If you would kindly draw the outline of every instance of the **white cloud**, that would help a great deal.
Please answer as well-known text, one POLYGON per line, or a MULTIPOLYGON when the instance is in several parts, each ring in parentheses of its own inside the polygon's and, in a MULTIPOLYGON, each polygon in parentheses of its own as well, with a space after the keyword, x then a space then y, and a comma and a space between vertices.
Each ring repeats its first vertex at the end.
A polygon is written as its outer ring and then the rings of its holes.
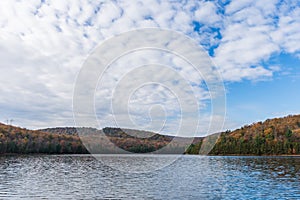
MULTIPOLYGON (((179 31, 191 37, 197 42, 205 45, 205 49, 213 52, 213 59, 222 73, 225 81, 239 81, 245 79, 255 80, 265 77, 272 77, 274 71, 278 71, 278 68, 266 67, 261 63, 269 60, 272 55, 282 52, 290 53, 296 56, 300 56, 300 36, 299 32, 300 22, 300 10, 298 1, 256 0, 234 0, 224 7, 216 1, 147 1, 91 1, 75 0, 63 1, 55 0, 37 1, 21 1, 1 0, 0 5, 0 61, 0 89, 1 95, 0 106, 3 110, 2 121, 6 118, 13 118, 18 119, 16 123, 23 126, 31 127, 65 125, 72 125, 72 100, 73 84, 83 62, 88 55, 99 43, 117 34, 138 28, 149 27, 159 27, 179 31), (196 21, 199 25, 199 33, 194 31, 196 21)), ((199 83, 196 75, 187 69, 183 69, 182 74, 199 83)), ((167 61, 180 69, 181 62, 173 58, 167 61)), ((104 94, 110 90, 106 88, 98 94, 104 94)), ((113 71, 115 76, 123 71, 113 71)), ((109 85, 114 82, 106 80, 109 85)))
POLYGON ((213 25, 215 25, 216 22, 220 22, 221 20, 221 16, 217 14, 217 7, 215 3, 209 1, 203 2, 204 1, 200 2, 199 8, 195 11, 195 19, 193 20, 196 20, 204 24, 213 25))
POLYGON ((226 13, 224 23, 224 28, 221 29, 222 38, 217 49, 215 49, 214 60, 220 68, 223 73, 225 80, 229 80, 238 81, 244 78, 251 79, 256 79, 262 77, 272 77, 274 71, 270 68, 264 68, 260 63, 265 62, 273 55, 284 51, 290 53, 294 53, 300 51, 299 43, 300 39, 295 27, 299 26, 299 15, 297 11, 299 8, 290 7, 288 13, 282 11, 282 7, 286 7, 286 4, 276 6, 279 1, 270 1, 266 2, 258 1, 232 1, 226 8, 226 13))
POLYGON ((270 37, 267 33, 269 28, 264 26, 260 27, 248 27, 244 24, 240 23, 239 24, 229 25, 227 29, 223 33, 223 38, 220 46, 216 49, 215 54, 214 60, 220 68, 223 73, 224 78, 227 80, 239 80, 243 78, 255 79, 261 76, 272 76, 272 71, 265 69, 259 70, 258 66, 261 61, 267 61, 273 53, 279 51, 278 45, 272 41, 270 37), (258 70, 253 70, 256 68, 258 70))
POLYGON ((229 4, 226 8, 226 14, 230 14, 229 15, 241 10, 251 5, 254 2, 251 0, 234 0, 229 3, 229 4))
POLYGON ((300 50, 300 36, 299 32, 300 22, 300 8, 298 7, 293 10, 287 14, 280 14, 279 17, 278 28, 271 33, 271 36, 275 42, 279 44, 286 52, 291 53, 299 52, 300 50))

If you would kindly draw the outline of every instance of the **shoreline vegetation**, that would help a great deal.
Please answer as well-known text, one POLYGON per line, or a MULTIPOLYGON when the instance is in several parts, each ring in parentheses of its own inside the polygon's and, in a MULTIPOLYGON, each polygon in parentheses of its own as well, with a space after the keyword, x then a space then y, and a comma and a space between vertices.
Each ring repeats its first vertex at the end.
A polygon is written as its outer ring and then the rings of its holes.
MULTIPOLYGON (((116 151, 105 143, 103 137, 107 138, 117 147, 129 152, 136 153, 150 153, 167 146, 175 136, 162 135, 145 131, 115 128, 106 128, 99 130, 92 128, 78 128, 70 127, 50 128, 38 130, 30 130, 0 123, 0 155, 45 154, 89 154, 89 152, 83 144, 82 139, 89 144, 88 148, 94 153, 114 154, 116 151), (78 130, 85 135, 78 136, 78 130)), ((264 122, 257 122, 250 125, 246 125, 233 131, 226 131, 221 133, 214 147, 208 155, 210 156, 300 156, 300 115, 290 115, 285 117, 265 120, 264 122)), ((185 145, 188 138, 180 138, 176 143, 172 143, 162 154, 176 154, 180 153, 198 155, 204 138, 196 137, 187 149, 185 145)))
MULTIPOLYGON (((100 156, 119 155, 164 155, 173 155, 192 156, 198 156, 200 155, 198 154, 151 154, 151 152, 147 153, 143 153, 125 154, 93 154, 89 153, 81 154, 75 154, 71 153, 67 154, 58 153, 60 154, 51 153, 53 154, 45 153, 1 153, 0 156, 45 156, 90 156, 100 156)), ((244 154, 246 155, 241 154, 237 154, 219 155, 215 155, 209 154, 207 155, 201 155, 199 156, 217 157, 271 157, 300 157, 300 154, 276 154, 270 155, 266 154, 258 155, 244 154)))

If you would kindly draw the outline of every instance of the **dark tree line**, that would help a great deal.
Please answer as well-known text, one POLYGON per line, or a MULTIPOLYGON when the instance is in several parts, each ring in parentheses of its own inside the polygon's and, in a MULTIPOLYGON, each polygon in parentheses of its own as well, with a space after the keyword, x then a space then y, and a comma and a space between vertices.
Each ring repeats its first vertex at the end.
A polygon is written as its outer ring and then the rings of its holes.
POLYGON ((33 153, 61 154, 76 154, 87 153, 87 151, 83 145, 82 145, 81 141, 78 136, 74 136, 63 134, 54 134, 37 131, 33 131, 16 127, 0 124, 0 153, 18 153, 22 154, 33 153))
MULTIPOLYGON (((203 138, 195 138, 192 144, 186 149, 185 142, 186 138, 182 138, 175 143, 170 143, 174 137, 155 134, 148 138, 141 138, 134 136, 140 134, 149 134, 150 132, 116 128, 107 128, 100 130, 89 128, 80 128, 79 130, 84 133, 80 138, 77 133, 78 129, 74 128, 64 128, 44 129, 44 131, 35 131, 2 124, 0 122, 0 153, 22 153, 69 154, 84 154, 88 152, 81 140, 84 138, 85 144, 88 144, 88 148, 93 150, 93 153, 97 152, 102 153, 115 153, 115 146, 129 152, 136 153, 144 153, 155 152, 160 149, 164 149, 163 153, 171 154, 184 152, 188 154, 199 154, 203 142, 203 138), (113 145, 109 145, 103 137, 108 138, 113 145), (133 136, 126 133, 126 132, 135 135, 133 136)), ((234 131, 228 131, 221 133, 214 147, 209 154, 214 155, 265 155, 300 154, 300 115, 295 115, 282 118, 269 119, 264 122, 252 123, 234 131)))
MULTIPOLYGON (((212 155, 277 155, 288 154, 286 155, 300 154, 300 115, 296 115, 292 116, 289 116, 282 118, 269 119, 264 122, 255 123, 251 125, 247 125, 241 128, 234 131, 227 131, 221 134, 216 144, 210 153, 212 155)), ((197 154, 199 151, 199 146, 193 145, 186 152, 192 154, 197 154)))

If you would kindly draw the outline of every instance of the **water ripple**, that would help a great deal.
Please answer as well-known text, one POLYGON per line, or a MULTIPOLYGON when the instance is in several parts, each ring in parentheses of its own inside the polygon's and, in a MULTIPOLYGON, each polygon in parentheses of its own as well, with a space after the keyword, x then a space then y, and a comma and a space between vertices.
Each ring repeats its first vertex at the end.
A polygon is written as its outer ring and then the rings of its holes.
MULTIPOLYGON (((148 173, 128 173, 119 171, 107 166, 90 156, 77 156, 73 155, 57 156, 41 155, 37 156, 0 156, 0 199, 116 199, 300 199, 300 158, 296 157, 214 157, 192 156, 183 156, 172 164, 162 169, 148 173)), ((133 168, 144 162, 163 162, 168 160, 170 156, 152 157, 139 155, 135 156, 126 156, 106 156, 110 164, 133 168)))

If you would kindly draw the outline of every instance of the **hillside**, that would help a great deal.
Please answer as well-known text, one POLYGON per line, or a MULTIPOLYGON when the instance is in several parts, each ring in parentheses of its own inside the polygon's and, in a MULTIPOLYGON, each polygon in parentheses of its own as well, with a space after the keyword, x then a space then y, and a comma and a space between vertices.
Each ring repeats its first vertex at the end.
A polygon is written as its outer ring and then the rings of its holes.
MULTIPOLYGON (((61 134, 73 135, 77 136, 79 130, 81 138, 85 141, 85 144, 89 144, 89 149, 94 153, 115 153, 116 151, 112 146, 107 144, 104 139, 108 138, 111 143, 120 148, 129 152, 138 153, 144 153, 153 152, 166 146, 173 140, 174 136, 163 135, 147 131, 128 129, 115 128, 107 127, 99 130, 92 128, 82 128, 67 127, 63 128, 51 128, 39 130, 41 131, 50 133, 61 134)), ((166 149, 165 153, 181 153, 185 151, 187 142, 191 138, 185 138, 177 138, 176 142, 170 146, 166 149)), ((203 139, 199 137, 193 139, 193 145, 199 142, 203 139)))
MULTIPOLYGON (((170 145, 168 145, 173 140, 174 136, 168 136, 146 131, 127 129, 113 128, 107 127, 102 130, 98 130, 93 128, 82 128, 66 127, 50 128, 39 130, 30 130, 3 124, 0 123, 0 153, 41 153, 58 154, 75 153, 79 154, 88 152, 82 142, 90 145, 87 147, 95 153, 116 153, 115 149, 110 145, 107 144, 107 139, 116 146, 129 152, 140 153, 144 153, 153 152, 164 147, 168 147, 164 153, 181 153, 184 151, 188 154, 198 154, 204 138, 195 138, 189 148, 186 149, 186 142, 190 138, 180 138, 170 145), (82 134, 78 136, 78 129, 82 134)), ((239 129, 232 131, 222 132, 216 144, 210 153, 212 155, 280 155, 284 154, 289 155, 300 154, 300 115, 291 115, 281 118, 269 119, 263 122, 259 122, 244 126, 239 129)))
MULTIPOLYGON (((242 128, 232 131, 227 131, 222 133, 213 149, 209 154, 216 155, 277 155, 288 154, 286 155, 300 154, 300 115, 291 115, 281 118, 269 119, 263 122, 259 122, 244 126, 242 128)), ((197 151, 193 145, 189 149, 188 153, 197 152, 197 151)))
POLYGON ((19 154, 28 153, 41 153, 58 154, 62 153, 66 154, 73 153, 87 153, 86 149, 83 146, 81 141, 79 137, 74 135, 60 134, 48 133, 39 131, 35 131, 21 128, 0 123, 0 153, 21 153, 19 154))
MULTIPOLYGON (((108 138, 111 143, 120 148, 129 152, 138 153, 146 153, 155 151, 168 145, 174 137, 172 136, 166 136, 151 132, 127 129, 113 128, 104 128, 103 130, 99 130, 92 128, 59 127, 55 128, 50 128, 38 130, 30 130, 13 126, 2 124, 0 122, 0 154, 7 153, 14 153, 25 154, 34 153, 57 154, 84 154, 88 152, 85 146, 83 145, 82 140, 87 144, 89 149, 94 153, 116 153, 115 148, 112 148, 112 145, 108 145, 103 138, 108 138), (82 133, 79 138, 78 133, 78 129, 82 133)), ((181 153, 185 151, 187 138, 179 138, 175 143, 168 147, 166 153, 181 153)), ((202 140, 202 138, 195 138, 193 143, 195 144, 202 140)))

